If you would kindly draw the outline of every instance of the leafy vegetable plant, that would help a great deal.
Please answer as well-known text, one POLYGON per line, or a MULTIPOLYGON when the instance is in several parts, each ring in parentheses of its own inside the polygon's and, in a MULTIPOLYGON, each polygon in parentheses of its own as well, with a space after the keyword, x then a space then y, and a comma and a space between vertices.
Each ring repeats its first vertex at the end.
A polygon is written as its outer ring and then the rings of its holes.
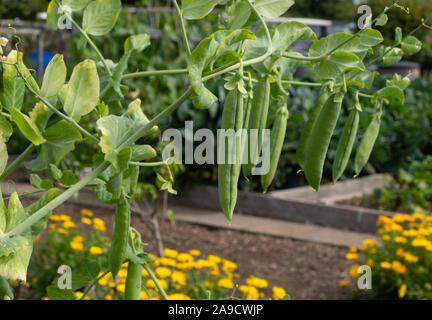
MULTIPOLYGON (((126 281, 125 298, 138 299, 141 266, 148 272, 163 298, 168 297, 148 266, 152 259, 143 251, 139 233, 133 239, 130 224, 130 203, 137 185, 140 166, 166 166, 166 162, 147 162, 158 155, 153 146, 146 143, 146 137, 158 130, 158 125, 189 98, 197 109, 208 109, 219 99, 207 86, 208 80, 225 77, 228 97, 224 107, 223 129, 257 129, 272 128, 272 156, 270 173, 261 180, 265 190, 272 181, 284 134, 289 104, 287 90, 292 86, 322 86, 322 95, 312 113, 299 147, 298 159, 308 181, 314 189, 319 190, 324 162, 345 95, 352 90, 360 99, 352 107, 353 115, 342 138, 335 167, 335 181, 343 172, 353 148, 357 112, 362 112, 360 98, 373 101, 375 112, 357 150, 355 161, 356 174, 360 173, 367 161, 379 131, 382 109, 390 96, 404 102, 404 90, 409 84, 409 80, 397 78, 376 92, 360 92, 371 88, 376 73, 367 70, 365 62, 369 54, 378 53, 370 63, 382 61, 386 66, 398 62, 404 54, 413 54, 421 50, 421 43, 412 36, 417 29, 404 37, 399 32, 394 46, 375 49, 384 39, 373 26, 386 24, 386 14, 395 4, 370 21, 371 28, 361 30, 354 34, 338 33, 319 39, 309 27, 296 21, 286 22, 269 29, 265 20, 281 16, 294 4, 293 0, 202 1, 198 0, 183 0, 180 5, 173 0, 181 21, 184 46, 189 58, 184 70, 162 70, 128 73, 128 61, 151 44, 148 34, 136 34, 125 39, 123 57, 116 63, 104 57, 91 38, 106 36, 114 27, 121 8, 121 0, 53 0, 49 3, 47 22, 56 29, 60 18, 69 21, 95 53, 97 61, 86 59, 75 66, 69 79, 62 55, 58 55, 49 63, 40 87, 24 63, 22 53, 16 49, 2 57, 0 67, 0 89, 1 117, 0 162, 1 180, 5 179, 19 164, 36 151, 38 156, 26 166, 37 173, 49 169, 52 178, 43 179, 37 174, 32 174, 31 183, 45 193, 38 201, 24 209, 17 192, 11 196, 7 207, 0 200, 0 273, 3 298, 12 298, 4 279, 12 283, 25 282, 34 238, 44 231, 50 212, 85 187, 93 188, 99 201, 117 205, 112 245, 109 251, 108 266, 104 273, 117 274, 123 262, 129 262, 130 269, 126 281), (185 92, 153 118, 148 120, 138 98, 124 106, 124 96, 129 92, 128 80, 147 76, 173 76, 187 73, 189 84, 185 92), (229 13, 228 29, 218 30, 205 38, 192 50, 188 38, 186 20, 203 19, 217 6, 229 13), (57 166, 78 144, 89 144, 94 151, 92 171, 79 180, 69 171, 63 171, 57 166), (13 133, 12 122, 31 144, 7 169, 7 141, 13 133), (319 83, 293 81, 294 73, 300 66, 307 66, 316 73, 319 83), (307 56, 290 50, 296 40, 308 40, 313 43, 307 56), (39 102, 28 113, 23 108, 23 98, 26 93, 34 95, 39 102), (275 114, 271 114, 275 103, 282 105, 275 114), (251 31, 254 24, 260 25, 256 32, 251 31), (114 101, 121 110, 111 107, 114 101), (73 11, 63 10, 65 4, 73 11)), ((241 168, 237 160, 234 164, 219 164, 219 188, 221 203, 227 218, 231 221, 237 198, 237 187, 241 169, 246 177, 254 172, 256 154, 247 154, 249 162, 241 168)), ((88 266, 92 270, 78 288, 59 290, 50 285, 48 293, 52 298, 74 296, 71 291, 96 284, 97 267, 88 266)), ((246 139, 239 135, 230 153, 241 160, 246 139)), ((161 188, 173 193, 171 178, 161 177, 161 188)), ((259 138, 258 154, 265 142, 259 138)), ((1 38, 1 46, 8 40, 1 38)), ((426 19, 419 28, 426 26, 426 19)))

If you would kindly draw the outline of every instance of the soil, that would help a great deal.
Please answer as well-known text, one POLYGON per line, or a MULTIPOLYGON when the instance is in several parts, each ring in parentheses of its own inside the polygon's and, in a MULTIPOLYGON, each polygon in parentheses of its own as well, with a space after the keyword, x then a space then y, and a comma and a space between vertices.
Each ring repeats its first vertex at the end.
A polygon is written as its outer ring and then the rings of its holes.
MULTIPOLYGON (((199 249, 202 255, 214 254, 233 261, 237 263, 240 276, 240 283, 244 283, 247 277, 252 274, 265 279, 269 282, 269 287, 274 286, 284 287, 293 299, 351 299, 350 289, 337 287, 340 280, 346 280, 350 264, 344 257, 347 251, 343 248, 282 238, 223 229, 205 227, 187 223, 177 222, 174 227, 167 221, 161 221, 161 231, 165 247, 182 251, 187 251, 191 249, 199 249)), ((152 239, 152 230, 149 223, 144 221, 137 215, 132 216, 132 225, 142 234, 143 242, 148 242, 147 252, 157 253, 156 241, 152 239)), ((105 220, 109 234, 114 218, 114 210, 98 207, 92 207, 96 217, 105 220)), ((72 216, 75 221, 79 221, 81 207, 74 204, 64 204, 54 211, 59 214, 66 213, 72 216)))

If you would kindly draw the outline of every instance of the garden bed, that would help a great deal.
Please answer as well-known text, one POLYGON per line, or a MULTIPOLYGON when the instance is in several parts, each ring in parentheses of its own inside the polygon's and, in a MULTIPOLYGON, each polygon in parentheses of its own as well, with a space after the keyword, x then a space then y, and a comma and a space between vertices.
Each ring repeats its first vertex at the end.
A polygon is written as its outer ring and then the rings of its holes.
MULTIPOLYGON (((345 260, 346 249, 319 244, 223 229, 203 227, 193 224, 177 222, 174 227, 167 221, 162 221, 161 228, 163 240, 166 247, 185 252, 191 249, 199 249, 203 255, 214 254, 233 261, 237 263, 240 276, 239 281, 245 281, 251 274, 268 280, 269 287, 278 286, 285 288, 293 299, 348 299, 352 297, 347 289, 338 287, 338 282, 343 278, 350 261, 345 260)), ((148 224, 135 215, 132 219, 132 224, 142 235, 144 243, 148 243, 146 250, 153 253, 157 253, 157 245, 148 224)), ((114 217, 114 211, 109 208, 96 206, 91 208, 97 216, 106 222, 108 233, 110 234, 114 217)), ((73 203, 67 203, 54 210, 57 214, 68 213, 75 221, 79 221, 81 206, 73 203)))

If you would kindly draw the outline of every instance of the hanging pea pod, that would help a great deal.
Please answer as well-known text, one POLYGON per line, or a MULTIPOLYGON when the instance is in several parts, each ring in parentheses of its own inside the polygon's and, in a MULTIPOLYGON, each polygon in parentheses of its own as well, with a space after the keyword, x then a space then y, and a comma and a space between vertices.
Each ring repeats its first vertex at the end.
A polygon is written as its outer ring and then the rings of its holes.
POLYGON ((340 112, 344 94, 338 93, 331 95, 324 105, 314 125, 306 144, 305 155, 305 164, 304 169, 306 178, 309 184, 317 191, 319 191, 326 156, 329 146, 340 112))
POLYGON ((356 138, 358 130, 360 117, 360 111, 355 107, 351 110, 347 121, 345 125, 343 133, 338 145, 334 161, 332 171, 333 181, 335 184, 342 175, 345 170, 351 155, 352 151, 356 138))
POLYGON ((251 130, 258 130, 258 139, 257 146, 253 146, 249 137, 248 150, 248 159, 247 163, 243 165, 243 173, 245 177, 249 176, 254 168, 262 148, 262 133, 266 126, 269 107, 270 99, 270 78, 267 74, 259 80, 254 96, 252 103, 248 129, 248 136, 250 137, 251 130))
POLYGON ((376 141, 379 134, 381 122, 382 110, 380 105, 379 110, 376 114, 374 114, 372 119, 361 141, 356 154, 354 168, 355 172, 355 176, 358 176, 364 167, 367 163, 369 159, 376 141))
POLYGON ((277 110, 276 117, 275 121, 272 128, 270 146, 270 155, 271 155, 269 172, 265 175, 261 176, 261 183, 265 194, 266 193, 275 175, 277 167, 280 157, 285 138, 288 118, 289 114, 287 107, 283 106, 277 110))
POLYGON ((108 257, 109 263, 109 268, 114 278, 116 277, 121 267, 124 258, 126 254, 127 244, 129 235, 130 221, 130 204, 129 200, 125 196, 123 192, 122 192, 119 200, 118 200, 115 214, 114 231, 108 257))
POLYGON ((1 276, 0 277, 0 300, 12 300, 14 299, 14 295, 11 289, 7 280, 1 276))
POLYGON ((312 111, 304 129, 300 138, 296 153, 296 157, 299 164, 302 169, 304 169, 305 163, 305 157, 306 147, 307 141, 311 133, 315 123, 323 108, 330 95, 330 94, 327 90, 323 88, 319 97, 312 111))
MULTIPOLYGON (((234 132, 234 144, 230 139, 230 133, 227 131, 228 135, 222 137, 224 148, 217 151, 222 154, 223 158, 223 163, 219 162, 218 169, 218 186, 219 200, 223 211, 230 222, 231 222, 237 198, 237 187, 241 169, 242 147, 243 143, 242 138, 242 130, 244 118, 244 100, 242 95, 238 89, 233 89, 227 96, 224 107, 222 118, 222 124, 221 129, 228 130, 233 128, 234 132)), ((220 158, 219 154, 218 159, 220 158)))

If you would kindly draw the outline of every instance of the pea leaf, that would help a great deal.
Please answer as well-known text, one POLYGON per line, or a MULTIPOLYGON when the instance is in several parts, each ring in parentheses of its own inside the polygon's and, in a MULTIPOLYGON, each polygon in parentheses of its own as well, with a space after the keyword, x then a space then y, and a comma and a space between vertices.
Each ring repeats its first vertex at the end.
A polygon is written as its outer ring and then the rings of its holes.
POLYGON ((256 0, 253 5, 260 14, 265 17, 271 19, 276 18, 282 15, 293 5, 294 5, 294 0, 256 0))
POLYGON ((193 20, 202 19, 212 11, 216 5, 223 1, 219 0, 182 0, 181 7, 184 17, 189 20, 193 20))
POLYGON ((359 57, 353 53, 341 51, 334 52, 329 58, 320 62, 316 69, 316 72, 321 79, 334 79, 338 77, 343 73, 349 70, 355 69, 358 70, 364 70, 365 68, 359 57))
POLYGON ((133 35, 126 39, 124 46, 124 49, 125 53, 133 50, 137 52, 141 52, 145 49, 150 45, 150 39, 149 35, 144 33, 145 34, 141 34, 133 35))
POLYGON ((47 23, 52 29, 56 30, 58 29, 58 25, 59 17, 60 17, 58 13, 59 7, 56 1, 57 0, 51 0, 48 6, 47 11, 47 16, 46 21, 47 19, 47 23))
POLYGON ((379 73, 366 70, 359 72, 356 70, 352 70, 354 71, 349 71, 347 74, 347 86, 356 86, 360 88, 363 88, 368 89, 372 87, 375 77, 375 76, 379 75, 379 73))
POLYGON ((408 55, 413 55, 419 52, 422 48, 422 43, 420 40, 413 36, 408 36, 402 41, 402 45, 401 47, 403 52, 408 55))
POLYGON ((18 110, 12 107, 9 110, 11 117, 11 121, 15 122, 22 134, 30 141, 37 146, 45 142, 46 141, 37 127, 29 117, 18 110))
POLYGON ((68 88, 66 99, 64 105, 64 109, 66 113, 76 120, 89 113, 97 106, 99 99, 99 78, 97 73, 96 66, 93 60, 84 60, 75 67, 72 73, 68 88))
POLYGON ((60 180, 59 180, 61 184, 65 185, 66 186, 70 186, 76 183, 77 182, 77 178, 74 173, 70 170, 65 170, 60 180))
MULTIPOLYGON (((387 53, 387 54, 383 56, 383 63, 385 67, 391 66, 397 63, 402 59, 403 55, 403 53, 401 49, 399 48, 394 48, 387 53)), ((384 47, 383 50, 388 50, 388 48, 384 47)))
POLYGON ((41 102, 38 102, 29 114, 29 116, 31 120, 37 127, 40 131, 43 131, 46 126, 48 121, 50 117, 53 113, 46 105, 41 102))
POLYGON ((84 11, 83 22, 83 28, 88 34, 96 36, 101 36, 111 31, 111 29, 115 26, 121 7, 121 0, 93 0, 86 8, 84 11))
POLYGON ((341 51, 350 52, 356 54, 359 58, 363 60, 367 53, 369 49, 369 47, 362 44, 359 37, 356 37, 347 42, 353 36, 346 33, 335 33, 323 38, 311 45, 309 52, 309 56, 316 57, 327 54, 333 50, 336 47, 342 45, 337 51, 341 51))
POLYGON ((309 40, 316 41, 317 39, 315 33, 306 25, 302 23, 295 21, 291 21, 280 24, 275 28, 275 32, 272 39, 273 45, 274 50, 282 52, 286 51, 292 44, 294 42, 298 40, 309 40))
POLYGON ((384 41, 384 39, 382 35, 378 30, 372 29, 365 29, 359 36, 361 44, 367 47, 373 47, 379 44, 384 41))
POLYGON ((2 174, 3 173, 5 169, 7 164, 8 158, 7 145, 6 147, 5 141, 3 137, 0 137, 0 174, 2 174))
POLYGON ((157 155, 156 151, 149 145, 136 145, 132 147, 131 161, 142 161, 149 160, 153 158, 157 155))
POLYGON ((403 90, 399 87, 395 86, 391 86, 380 89, 375 95, 379 98, 390 98, 392 97, 398 99, 403 105, 404 101, 404 94, 403 90))
POLYGON ((81 135, 78 130, 65 120, 62 120, 47 128, 44 133, 43 136, 46 142, 41 146, 38 157, 34 160, 31 161, 25 166, 32 171, 39 171, 48 168, 50 163, 54 164, 57 166, 60 162, 70 151, 74 150, 74 146, 76 141, 81 139, 81 135))
POLYGON ((50 62, 47 67, 45 72, 41 89, 41 95, 45 97, 50 97, 56 95, 62 88, 66 79, 66 72, 67 74, 66 66, 63 59, 63 55, 57 54, 50 62))
POLYGON ((52 300, 76 300, 72 290, 65 289, 61 289, 55 284, 54 284, 47 287, 47 296, 52 300))
POLYGON ((84 9, 91 0, 63 0, 62 3, 64 6, 68 6, 72 11, 78 11, 84 9))
POLYGON ((377 20, 375 24, 377 26, 383 26, 387 24, 388 20, 388 16, 385 14, 381 14, 377 20))
POLYGON ((4 116, 0 115, 0 131, 1 135, 5 141, 8 141, 11 136, 13 132, 13 129, 10 123, 4 116))
POLYGON ((395 44, 398 45, 402 42, 403 38, 403 33, 401 28, 400 27, 396 27, 398 28, 395 28, 395 44))
MULTIPOLYGON (((24 80, 20 77, 16 69, 13 65, 4 65, 3 76, 3 81, 0 82, 0 105, 8 111, 10 107, 14 107, 19 110, 22 106, 24 100, 25 86, 24 80)), ((12 51, 8 56, 7 62, 16 62, 16 55, 12 55, 12 51)))
POLYGON ((233 8, 228 17, 229 21, 228 22, 228 29, 235 30, 235 29, 239 29, 246 25, 248 21, 251 14, 251 10, 250 6, 246 3, 242 2, 237 2, 239 3, 235 3, 233 8))

